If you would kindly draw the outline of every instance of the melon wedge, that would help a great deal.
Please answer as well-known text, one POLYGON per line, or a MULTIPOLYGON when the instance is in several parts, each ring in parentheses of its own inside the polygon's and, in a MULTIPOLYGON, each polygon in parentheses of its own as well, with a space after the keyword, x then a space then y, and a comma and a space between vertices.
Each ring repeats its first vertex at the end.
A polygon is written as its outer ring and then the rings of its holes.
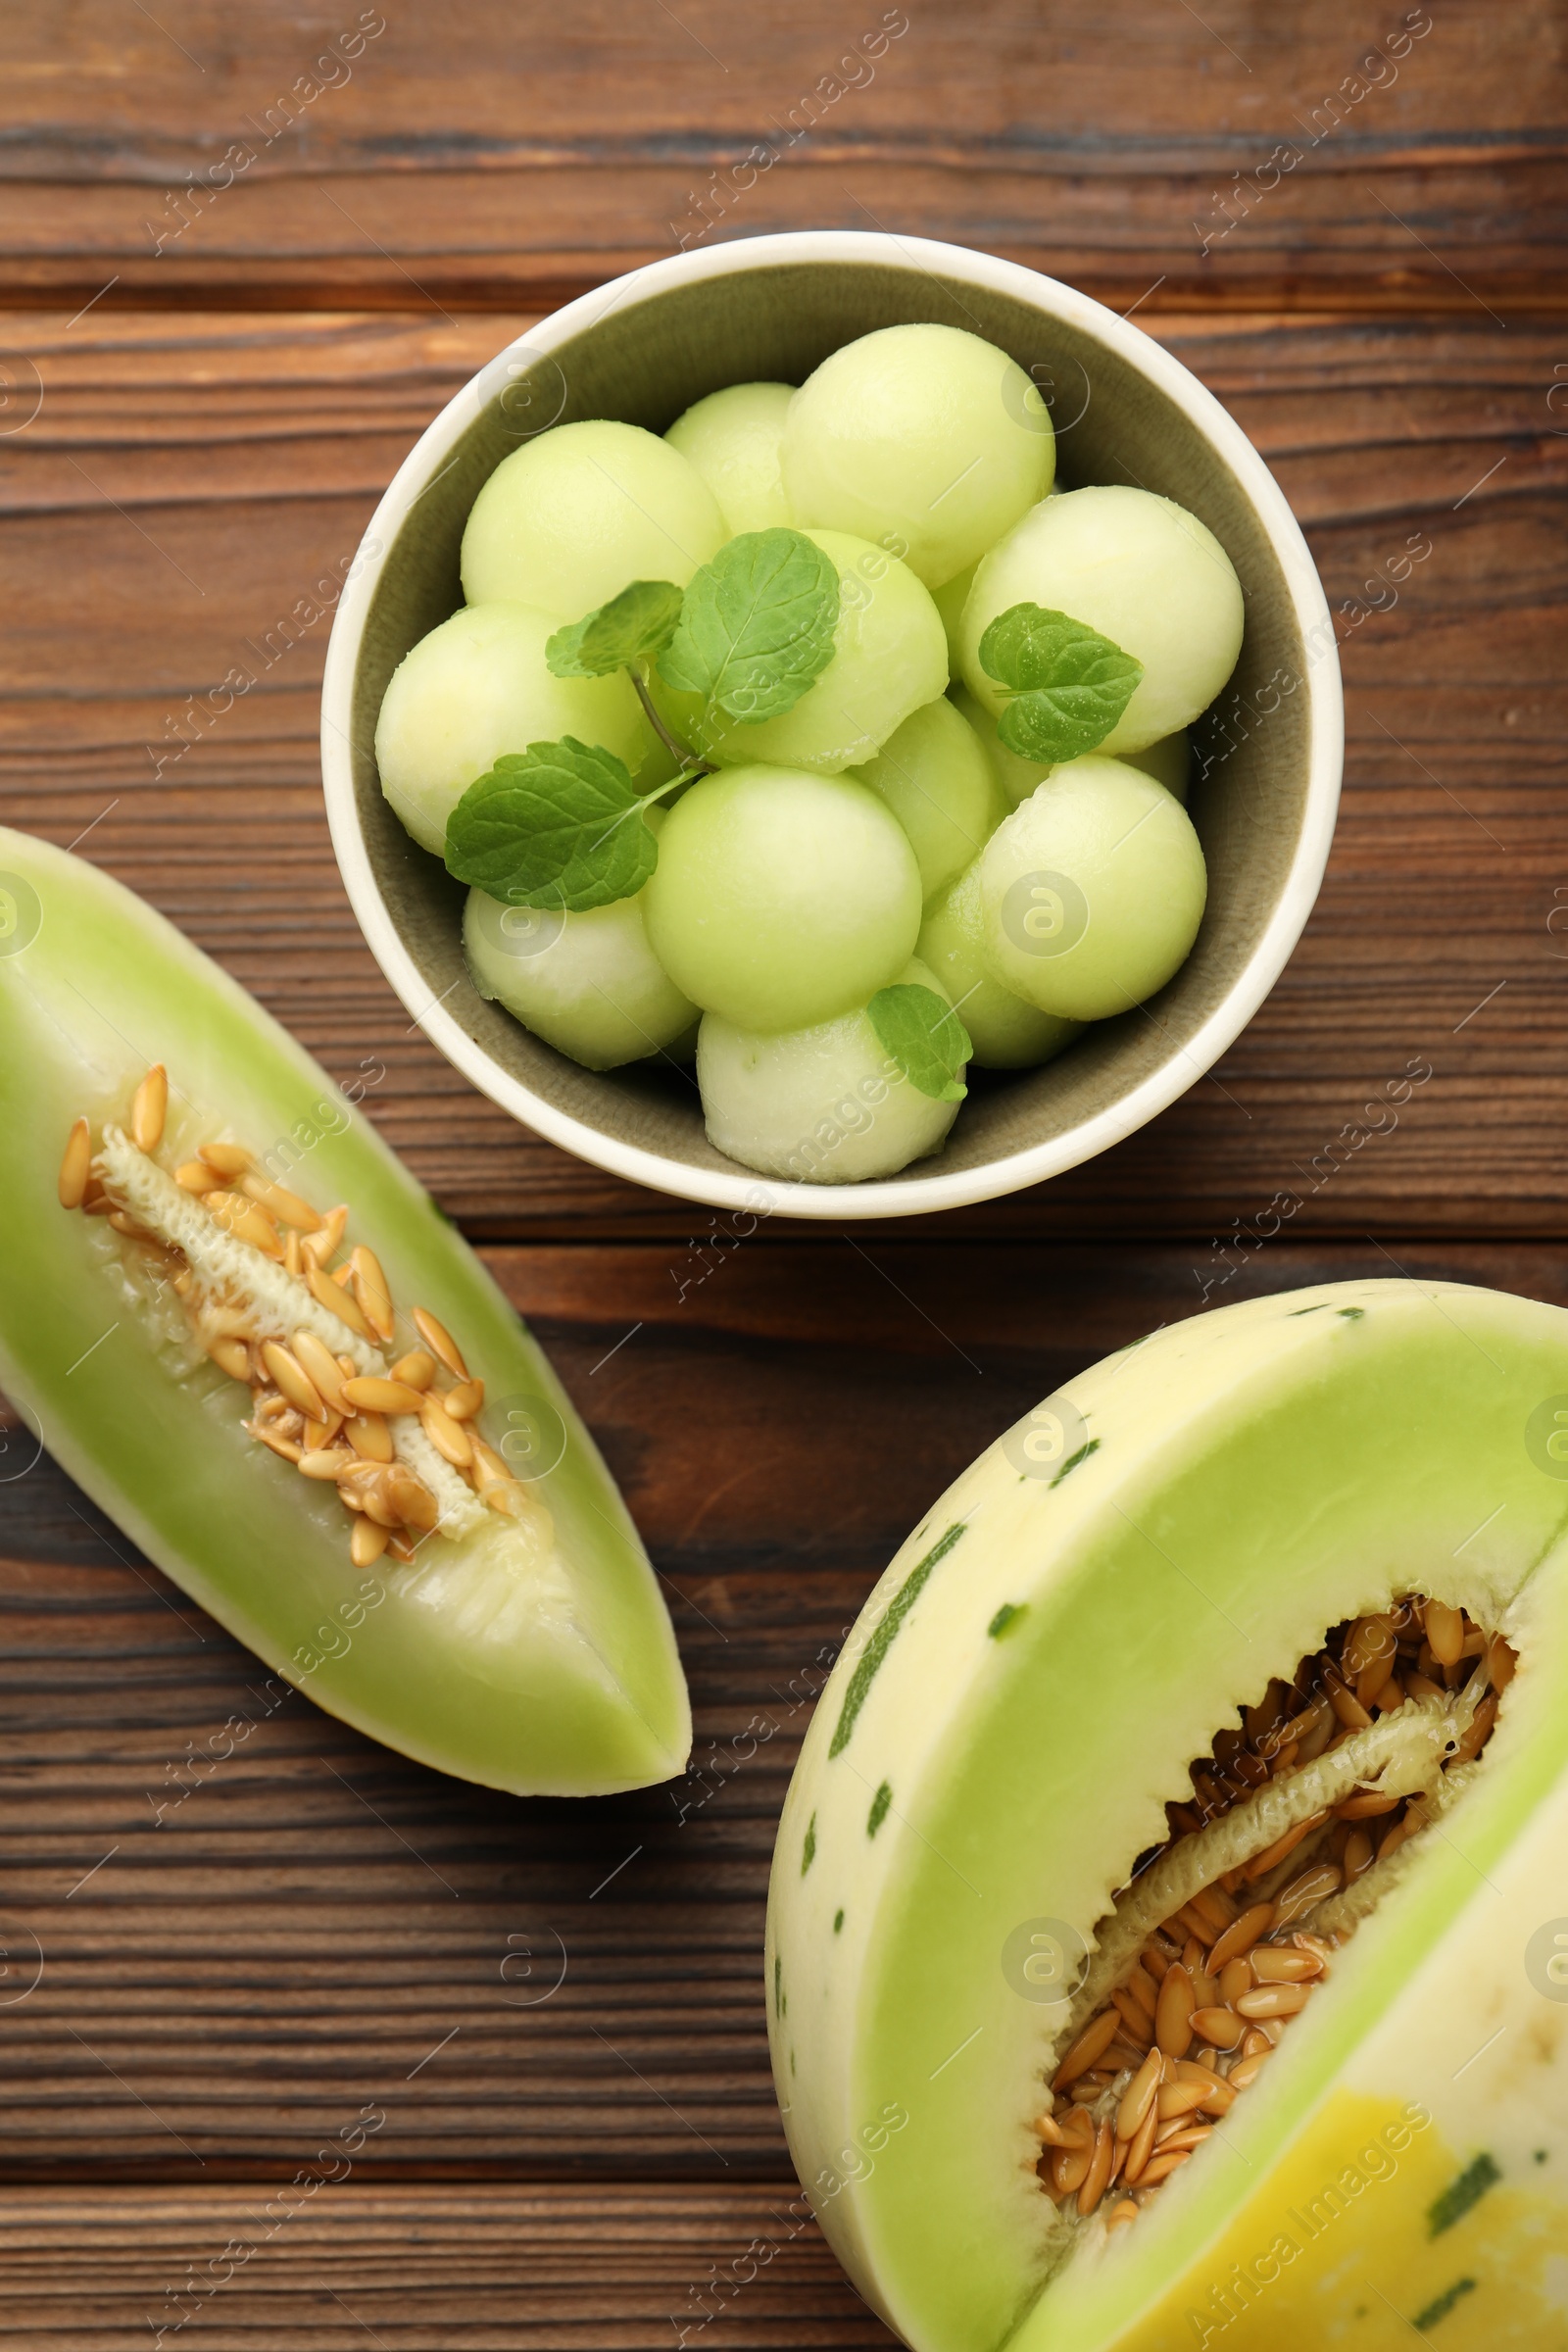
POLYGON ((0 1382, 44 1446, 143 1551, 240 1641, 332 1714, 436 1769, 515 1792, 594 1793, 658 1783, 681 1772, 690 1746, 690 1714, 668 1614, 626 1507, 548 1361, 464 1243, 329 1077, 237 985, 139 900, 82 860, 0 829, 0 1213, 9 1240, 0 1301, 0 1382), (359 1416, 360 1462, 346 1419, 306 1426, 266 1375, 300 1335, 313 1361, 375 1384, 406 1359, 419 1393, 390 1392, 398 1411, 359 1416), (347 1204, 347 1248, 368 1249, 394 1307, 384 1335, 368 1323, 356 1291, 333 1284, 334 1252, 323 1254, 311 1287, 313 1234, 254 1213, 291 1198, 306 1218, 347 1204), (168 1105, 156 1147, 140 1149, 132 1132, 138 1088, 151 1064, 168 1069, 168 1105), (228 1147, 231 1190, 189 1190, 174 1172, 228 1147), (484 1387, 478 1411, 436 1341, 484 1387), (76 1121, 85 1121, 75 1183, 62 1156, 76 1121), (90 1215, 61 1205, 86 1180, 90 1215), (250 1433, 267 1415, 283 1452, 250 1433))
POLYGON ((1399 2347, 1427 2335, 1449 2352, 1544 2352, 1568 2336, 1568 1314, 1475 1288, 1392 1281, 1318 1288, 1217 1311, 1157 1334, 1090 1370, 984 1454, 922 1521, 871 1597, 822 1695, 786 1803, 773 1870, 766 1967, 775 2078, 793 2155, 829 2238, 861 2292, 915 2352, 1118 2352, 1399 2347), (1108 1981, 1131 1964, 1115 1922, 1171 1833, 1165 1805, 1192 1798, 1191 1768, 1328 1634, 1415 1592, 1469 1615, 1518 1657, 1488 1743, 1445 1811, 1363 1883, 1379 1899, 1333 1952, 1331 1974, 1215 2131, 1129 2220, 1059 2212, 1041 2184, 1039 2117, 1087 1997, 1054 1962, 1063 1949, 1108 1981))

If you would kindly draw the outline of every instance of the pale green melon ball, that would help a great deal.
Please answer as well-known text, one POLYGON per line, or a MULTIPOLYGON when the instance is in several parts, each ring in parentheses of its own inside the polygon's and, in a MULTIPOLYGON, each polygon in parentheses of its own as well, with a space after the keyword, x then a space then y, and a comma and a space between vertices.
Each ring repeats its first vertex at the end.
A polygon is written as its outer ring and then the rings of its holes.
POLYGON ((959 625, 964 605, 972 585, 978 564, 977 560, 932 592, 945 631, 948 647, 950 678, 959 676, 960 657, 959 625))
POLYGON ((1185 807, 1190 796, 1191 749, 1188 733, 1182 730, 1135 753, 1124 753, 1117 755, 1125 763, 1138 768, 1160 783, 1185 807))
POLYGON ((925 901, 973 861, 1008 809, 975 731, 946 698, 938 698, 910 714, 872 761, 851 772, 881 796, 901 823, 916 855, 925 901))
MULTIPOLYGON (((776 1035, 750 1033, 709 1012, 699 1032, 698 1076, 710 1141, 728 1156, 770 1176, 821 1184, 858 1182, 887 1176, 939 1150, 960 1104, 935 1100, 916 1089, 881 1044, 863 1006, 833 1019, 776 1035)), ((922 962, 911 960, 896 973, 896 983, 921 985, 947 1001, 941 979, 922 962)))
POLYGON ((982 561, 961 620, 960 653, 964 681, 986 707, 999 715, 1008 698, 979 662, 979 641, 992 619, 1024 602, 1084 622, 1143 664, 1145 673, 1112 732, 1098 749, 1106 756, 1143 749, 1187 726, 1212 702, 1232 672, 1241 647, 1245 616, 1242 587, 1223 546, 1201 522, 1172 502, 1136 487, 1103 484, 1042 502, 982 561))
POLYGON ((657 684, 654 697, 673 733, 721 764, 766 761, 834 775, 869 760, 912 711, 942 694, 947 680, 946 643, 932 597, 905 565, 868 543, 831 530, 805 533, 831 559, 841 578, 841 603, 831 661, 804 694, 783 715, 757 723, 726 719, 721 712, 705 728, 700 698, 657 684))
POLYGON ((444 854, 447 819, 460 797, 502 757, 567 734, 612 751, 635 773, 657 742, 628 680, 620 673, 600 679, 562 679, 550 673, 544 645, 560 622, 543 612, 515 603, 490 603, 462 609, 415 646, 392 675, 378 714, 375 747, 382 791, 414 840, 438 857, 444 854))
POLYGON ((1000 984, 990 973, 983 956, 983 924, 978 860, 926 906, 916 952, 937 975, 972 1041, 974 1062, 979 1067, 1013 1068, 1038 1065, 1055 1056, 1081 1033, 1082 1023, 1043 1011, 1000 984))
MULTIPOLYGON (((948 698, 969 723, 984 746, 997 780, 1009 804, 1015 806, 1027 798, 1054 770, 1053 764, 1028 761, 1001 741, 997 719, 961 682, 950 688, 948 698)), ((1118 753, 1118 758, 1163 784, 1185 808, 1188 799, 1191 753, 1189 738, 1185 730, 1135 753, 1118 753)))
POLYGON ((1164 787, 1120 761, 1094 755, 1060 765, 997 830, 978 863, 985 959, 994 977, 1043 1010, 1088 1021, 1122 1012, 1155 993, 1175 973, 1193 947, 1206 900, 1206 873, 1199 839, 1184 809, 1164 787))
POLYGON ((467 602, 513 599, 571 620, 597 609, 637 579, 667 580, 683 587, 730 534, 710 490, 690 462, 660 436, 618 421, 591 420, 557 426, 508 455, 486 481, 470 511, 462 545, 462 581, 467 602))
POLYGON ((969 723, 984 747, 996 779, 1009 807, 1026 800, 1052 771, 1052 764, 1029 761, 1001 742, 996 716, 961 683, 951 687, 948 699, 969 723))
POLYGON ((917 860, 901 827, 879 797, 859 782, 760 763, 713 773, 691 786, 670 812, 646 897, 649 937, 661 963, 691 1001, 747 1030, 777 1031, 802 1027, 861 1004, 896 973, 911 953, 921 917, 917 860))
POLYGON ((690 462, 710 488, 722 513, 731 536, 793 523, 793 517, 780 471, 780 446, 786 414, 795 392, 788 384, 760 382, 732 386, 710 395, 689 408, 669 428, 664 438, 690 462))
POLYGON ((873 331, 834 353, 813 372, 791 403, 782 451, 783 480, 802 525, 850 532, 894 550, 930 588, 935 589, 974 561, 1050 490, 1054 466, 1054 438, 1048 409, 1028 374, 996 346, 951 325, 906 324, 873 331))
POLYGON ((673 1059, 690 1058, 683 1050, 698 1010, 674 986, 656 959, 646 933, 643 893, 605 906, 574 912, 507 906, 476 889, 469 891, 464 918, 464 950, 475 987, 552 1046, 590 1069, 603 1070, 667 1050, 673 1059))

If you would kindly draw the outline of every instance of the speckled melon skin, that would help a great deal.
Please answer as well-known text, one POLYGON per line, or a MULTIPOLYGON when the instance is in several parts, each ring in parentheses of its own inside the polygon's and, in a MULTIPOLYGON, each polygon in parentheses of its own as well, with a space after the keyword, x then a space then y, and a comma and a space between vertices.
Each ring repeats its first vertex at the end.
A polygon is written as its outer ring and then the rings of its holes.
POLYGON ((916 2352, 1158 2352, 1219 2344, 1229 2352, 1383 2351, 1425 2331, 1453 2352, 1545 2352, 1568 2341, 1568 2011, 1530 1941, 1568 1917, 1568 1487, 1546 1461, 1530 1417, 1568 1393, 1568 1314, 1482 1290, 1394 1282, 1334 1286, 1228 1308, 1160 1333, 1067 1384, 1074 1446, 1037 1477, 1014 1438, 984 1454, 924 1520, 878 1586, 823 1693, 784 1810, 770 1898, 766 1971, 775 2076, 794 2157, 828 2235, 859 2289, 916 2352), (1481 1776, 1336 1962, 1332 1981, 1214 2138, 1137 2222, 1048 2275, 1050 2205, 1035 2183, 1033 2119, 1066 2007, 1020 1992, 1016 1938, 1047 1918, 1088 1936, 1133 1856, 1164 1836, 1163 1807, 1216 1729, 1340 1621, 1410 1586, 1466 1605, 1509 1632, 1522 1655, 1481 1776), (1431 2209, 1484 2156, 1499 2175, 1450 2226, 1434 2231, 1431 2209))
POLYGON ((10 1239, 0 1278, 0 1385, 65 1469, 142 1550, 234 1636, 329 1712, 433 1768, 519 1793, 588 1794, 657 1783, 680 1773, 690 1745, 690 1710, 666 1608, 624 1503, 542 1351, 459 1235, 330 1078, 242 989, 143 902, 83 860, 0 827, 0 1226, 10 1239), (137 1081, 154 1059, 167 1063, 174 1157, 220 1134, 247 1143, 270 1172, 321 1206, 350 1203, 350 1235, 376 1250, 403 1314, 420 1302, 448 1326, 487 1388, 482 1429, 505 1445, 511 1399, 548 1421, 561 1457, 539 1484, 555 1522, 555 1547, 541 1562, 503 1521, 461 1544, 433 1538, 407 1569, 383 1557, 368 1577, 351 1566, 344 1511, 331 1489, 299 1478, 242 1432, 250 1393, 154 1326, 124 1281, 122 1249, 102 1221, 62 1210, 56 1192, 61 1153, 74 1118, 123 1121, 137 1081))

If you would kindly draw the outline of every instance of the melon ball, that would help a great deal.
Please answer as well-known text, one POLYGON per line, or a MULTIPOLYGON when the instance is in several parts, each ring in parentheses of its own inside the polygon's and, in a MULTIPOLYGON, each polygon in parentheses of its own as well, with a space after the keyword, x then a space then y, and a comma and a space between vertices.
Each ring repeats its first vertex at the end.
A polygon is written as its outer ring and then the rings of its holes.
POLYGON ((1041 1010, 993 978, 984 957, 984 925, 977 860, 926 906, 916 954, 934 971, 972 1040, 974 1064, 981 1067, 1014 1068, 1038 1065, 1055 1056, 1081 1033, 1082 1023, 1041 1010))
POLYGON ((964 330, 938 324, 905 324, 873 331, 834 353, 818 367, 792 402, 783 439, 782 473, 794 511, 802 525, 853 533, 898 552, 928 588, 938 588, 974 561, 1050 491, 1054 467, 1054 438, 1049 412, 1031 377, 998 347, 964 330))
POLYGON ((1093 754, 1062 765, 998 828, 978 863, 985 959, 994 978, 1043 1010, 1079 1020, 1095 1020, 1127 1010, 1162 988, 1186 959, 1199 930, 1206 895, 1206 871, 1198 836, 1181 805, 1156 781, 1117 760, 1093 754))
POLYGON ((1001 741, 996 717, 961 682, 950 690, 949 700, 972 727, 985 750, 995 777, 1009 807, 1026 800, 1053 770, 1053 763, 1041 763, 1025 760, 1001 741))
POLYGON ((655 699, 674 734, 719 763, 768 762, 835 774, 869 760, 913 710, 943 694, 947 679, 946 644, 940 618, 928 592, 904 564, 867 542, 829 530, 805 533, 831 559, 839 574, 841 601, 831 660, 788 711, 760 723, 728 719, 719 711, 704 723, 701 698, 656 683, 655 699))
POLYGON ((744 1029, 773 1032, 803 1027, 861 1004, 907 961, 919 928, 921 900, 917 862, 902 827, 876 793, 857 781, 759 763, 709 774, 690 787, 668 814, 655 873, 646 887, 648 935, 660 962, 691 1002, 744 1029))
POLYGON ((732 386, 714 393, 691 406, 668 429, 665 438, 698 471, 717 502, 731 536, 793 523, 793 517, 780 471, 780 447, 786 415, 795 389, 782 383, 760 382, 732 386))
POLYGON ((851 772, 880 795, 904 828, 919 864, 922 896, 927 901, 975 858, 1007 810, 985 752, 972 727, 946 698, 939 698, 916 710, 898 728, 873 760, 851 772))
POLYGON ((522 754, 532 742, 553 741, 566 734, 612 751, 634 774, 658 742, 624 674, 596 679, 563 679, 551 674, 543 649, 560 621, 543 612, 515 603, 474 604, 455 613, 416 645, 396 669, 383 698, 376 728, 375 748, 382 791, 407 830, 422 848, 442 857, 449 814, 463 794, 504 755, 522 754))
MULTIPOLYGON (((830 1020, 780 1034, 750 1033, 710 1012, 699 1032, 698 1075, 709 1138, 720 1152, 767 1175, 820 1184, 857 1182, 887 1176, 939 1150, 960 1104, 932 1098, 918 1090, 883 1047, 863 1006, 830 1020)), ((922 985, 947 1002, 940 978, 920 961, 910 960, 893 976, 898 983, 922 985)))
MULTIPOLYGON (((1001 741, 996 717, 961 684, 951 687, 948 698, 969 723, 985 749, 997 780, 1010 806, 1025 801, 1054 770, 1054 764, 1027 760, 1001 741)), ((1135 753, 1120 753, 1118 758, 1163 784, 1185 808, 1188 799, 1191 759, 1190 738, 1184 730, 1135 753)))
POLYGON ((1090 626, 1143 664, 1144 675, 1113 730, 1097 749, 1106 757, 1145 748, 1188 726, 1212 702, 1230 676, 1240 651, 1245 617, 1243 590, 1223 546, 1201 522, 1174 503, 1139 488, 1103 484, 1041 502, 983 559, 959 625, 964 682, 986 707, 1000 716, 1008 696, 979 662, 980 639, 992 620, 1022 602, 1058 612, 1090 626))
POLYGON ((730 534, 716 501, 695 466, 664 439, 638 427, 607 419, 558 425, 509 454, 489 476, 470 511, 462 545, 462 582, 469 604, 501 599, 522 602, 568 620, 581 618, 638 579, 666 580, 683 587, 730 534))
POLYGON ((607 906, 575 912, 507 906, 477 889, 470 890, 464 916, 464 952, 476 988, 559 1051, 590 1069, 607 1069, 667 1050, 674 1059, 689 1058, 688 1038, 699 1013, 663 972, 649 944, 644 916, 645 891, 607 906))

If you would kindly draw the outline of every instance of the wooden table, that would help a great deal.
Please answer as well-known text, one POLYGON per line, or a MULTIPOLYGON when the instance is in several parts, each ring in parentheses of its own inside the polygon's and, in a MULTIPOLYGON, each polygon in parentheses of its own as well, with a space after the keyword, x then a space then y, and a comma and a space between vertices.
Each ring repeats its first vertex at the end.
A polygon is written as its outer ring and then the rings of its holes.
POLYGON ((147 1567, 48 1463, 0 1487, 5 1874, 0 1884, 0 2342, 96 2352, 159 2336, 200 2347, 860 2346, 887 2340, 800 2213, 767 2077, 759 1947, 772 1822, 823 1665, 888 1552, 969 1455, 1062 1376, 1154 1324, 1265 1288, 1397 1269, 1561 1295, 1568 856, 1563 830, 1568 354, 1561 9, 1550 0, 1252 8, 1225 0, 879 8, 384 0, 384 11, 222 9, 212 0, 33 0, 0 29, 6 402, 0 416, 5 815, 111 868, 190 930, 343 1078, 373 1070, 369 1112, 468 1232, 555 1355, 627 1492, 670 1594, 697 1704, 699 1746, 683 1784, 603 1803, 514 1803, 436 1778, 347 1733, 296 1694, 271 1705, 256 1665, 147 1567), (1269 458, 1307 530, 1339 615, 1349 707, 1346 804, 1322 903, 1272 1000, 1215 1072, 1139 1138, 1049 1188, 956 1215, 851 1234, 780 1225, 721 1257, 704 1212, 613 1183, 514 1127, 436 1057, 379 979, 344 902, 321 812, 315 734, 324 625, 205 734, 180 716, 358 538, 374 499, 436 406, 540 310, 679 243, 798 224, 881 225, 988 247, 1065 276, 1137 318, 1211 385, 1269 458), (279 2196, 364 2109, 385 2116, 345 2175, 279 2196), (1387 564, 1418 533, 1432 550, 1391 600, 1387 564), (1431 1070, 1391 1123, 1385 1087, 1416 1061, 1431 1070), (203 1768, 229 1716, 249 1726, 220 1768, 203 1768), (779 160, 748 187, 736 165, 765 139, 779 160))

